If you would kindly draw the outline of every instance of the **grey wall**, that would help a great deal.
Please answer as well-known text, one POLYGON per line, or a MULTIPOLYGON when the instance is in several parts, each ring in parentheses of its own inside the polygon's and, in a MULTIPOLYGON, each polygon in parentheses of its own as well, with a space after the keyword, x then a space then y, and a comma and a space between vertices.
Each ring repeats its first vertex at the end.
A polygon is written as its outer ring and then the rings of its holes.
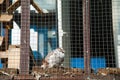
POLYGON ((65 59, 63 64, 65 65, 63 66, 69 67, 70 65, 71 50, 70 49, 71 45, 70 47, 70 12, 69 7, 70 9, 69 4, 69 0, 61 0, 61 3, 57 3, 62 5, 60 6, 62 7, 58 6, 58 9, 62 9, 61 10, 61 13, 60 10, 58 10, 58 19, 59 26, 58 27, 62 26, 60 27, 62 27, 61 30, 60 32, 59 30, 59 34, 62 34, 60 36, 62 39, 61 40, 63 41, 59 41, 59 45, 61 45, 65 50, 65 59), (62 35, 62 38, 61 36, 62 35))
POLYGON ((115 50, 116 56, 116 63, 117 67, 119 67, 120 69, 120 0, 112 0, 112 11, 113 21, 113 25, 114 39, 115 50))

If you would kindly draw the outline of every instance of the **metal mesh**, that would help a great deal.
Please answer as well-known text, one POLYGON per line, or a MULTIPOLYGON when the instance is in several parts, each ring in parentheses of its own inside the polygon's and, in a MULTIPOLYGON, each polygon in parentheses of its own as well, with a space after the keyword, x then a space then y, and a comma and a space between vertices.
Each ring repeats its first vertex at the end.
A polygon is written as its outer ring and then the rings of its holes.
MULTIPOLYGON (((51 80, 60 79, 71 80, 69 79, 77 80, 78 76, 81 79, 92 79, 109 80, 114 79, 119 80, 120 69, 119 40, 119 24, 120 0, 0 0, 0 59, 0 79, 2 79, 2 76, 8 76, 5 78, 24 79, 22 78, 31 79, 35 79, 39 80, 40 78, 44 80, 48 79, 51 80), (55 66, 51 68, 43 69, 41 67, 46 57, 49 53, 58 48, 62 48, 65 50, 65 54, 64 61, 59 66, 55 66)), ((45 61, 45 64, 49 65, 49 62, 45 61)))
MULTIPOLYGON (((93 57, 103 57, 105 59, 106 63, 106 67, 115 67, 115 59, 114 44, 113 32, 112 23, 112 5, 111 7, 112 3, 111 0, 105 1, 93 1, 95 0, 91 1, 91 52, 93 57)), ((100 64, 102 64, 101 62, 100 64)))

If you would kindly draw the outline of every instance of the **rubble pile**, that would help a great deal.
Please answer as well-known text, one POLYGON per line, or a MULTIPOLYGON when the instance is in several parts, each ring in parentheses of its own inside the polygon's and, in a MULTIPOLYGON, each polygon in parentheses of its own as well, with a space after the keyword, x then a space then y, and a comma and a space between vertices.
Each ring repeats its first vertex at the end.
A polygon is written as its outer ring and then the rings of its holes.
POLYGON ((120 68, 100 68, 102 69, 98 69, 97 74, 100 75, 105 75, 103 76, 112 75, 119 75, 120 77, 120 68))
POLYGON ((85 72, 81 69, 75 68, 64 68, 66 67, 53 68, 43 69, 39 67, 34 67, 32 73, 33 75, 41 77, 51 77, 60 76, 69 77, 67 76, 72 77, 76 77, 81 75, 85 72))
MULTIPOLYGON (((98 69, 96 73, 93 73, 96 71, 93 71, 93 72, 89 74, 89 76, 84 73, 84 70, 77 68, 60 67, 54 68, 50 68, 44 69, 39 66, 34 66, 31 71, 30 74, 27 75, 28 79, 31 79, 32 76, 33 80, 63 80, 61 79, 66 80, 91 80, 89 79, 94 80, 120 80, 120 68, 104 68, 98 69)), ((18 70, 17 69, 3 68, 4 69, 0 69, 0 80, 5 79, 16 80, 18 78, 22 78, 23 80, 24 76, 26 79, 26 76, 20 75, 18 70)))

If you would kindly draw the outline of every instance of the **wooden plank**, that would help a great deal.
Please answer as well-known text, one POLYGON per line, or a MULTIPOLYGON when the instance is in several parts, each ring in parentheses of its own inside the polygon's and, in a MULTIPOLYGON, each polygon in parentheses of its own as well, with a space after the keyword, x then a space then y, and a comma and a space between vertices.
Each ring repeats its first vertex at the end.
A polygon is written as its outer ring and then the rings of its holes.
POLYGON ((0 47, 2 45, 4 37, 0 36, 0 47))
MULTIPOLYGON (((20 69, 20 45, 10 45, 8 51, 6 55, 1 53, 0 55, 4 55, 2 56, 6 58, 8 57, 8 68, 20 69)), ((36 62, 35 62, 33 54, 31 48, 30 49, 29 54, 31 58, 30 61, 31 62, 30 65, 31 63, 34 67, 36 64, 36 62)), ((31 67, 32 67, 32 66, 31 65, 31 67)))
POLYGON ((0 51, 0 58, 8 58, 8 52, 6 51, 0 51))
POLYGON ((0 0, 0 4, 2 4, 4 1, 5 0, 0 0))
POLYGON ((30 0, 21 0, 21 12, 22 10, 21 15, 21 40, 20 55, 20 74, 29 74, 30 64, 30 56, 29 54, 30 50, 30 46, 29 48, 30 44, 30 6, 29 8, 30 4, 30 0))
POLYGON ((8 68, 20 69, 20 46, 12 45, 9 46, 8 55, 8 68))
POLYGON ((13 3, 10 7, 7 8, 8 13, 12 14, 14 10, 15 11, 20 5, 20 0, 17 0, 17 1, 13 3))
POLYGON ((5 38, 1 36, 0 37, 0 51, 5 51, 5 38))
MULTIPOLYGON (((17 1, 13 3, 10 7, 8 7, 7 11, 9 12, 7 13, 11 13, 10 14, 18 8, 21 4, 20 5, 21 1, 19 0, 17 0, 17 1)), ((34 7, 38 12, 38 13, 43 14, 43 12, 41 8, 33 1, 35 0, 30 0, 30 5, 31 3, 34 7)))
POLYGON ((31 3, 38 12, 39 14, 43 14, 43 12, 41 8, 33 1, 35 0, 31 0, 31 3))
POLYGON ((0 22, 8 22, 12 20, 13 19, 13 15, 5 14, 1 14, 0 17, 0 22))

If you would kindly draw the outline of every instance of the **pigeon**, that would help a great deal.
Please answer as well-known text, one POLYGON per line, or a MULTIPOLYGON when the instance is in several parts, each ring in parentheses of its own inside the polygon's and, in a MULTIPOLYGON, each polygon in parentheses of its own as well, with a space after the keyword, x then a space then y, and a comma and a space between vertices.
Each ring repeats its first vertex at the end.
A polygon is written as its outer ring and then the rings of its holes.
POLYGON ((42 63, 41 68, 45 69, 48 68, 52 68, 61 66, 62 62, 64 61, 65 53, 64 49, 62 48, 56 48, 56 49, 48 53, 48 54, 42 61, 42 63))

